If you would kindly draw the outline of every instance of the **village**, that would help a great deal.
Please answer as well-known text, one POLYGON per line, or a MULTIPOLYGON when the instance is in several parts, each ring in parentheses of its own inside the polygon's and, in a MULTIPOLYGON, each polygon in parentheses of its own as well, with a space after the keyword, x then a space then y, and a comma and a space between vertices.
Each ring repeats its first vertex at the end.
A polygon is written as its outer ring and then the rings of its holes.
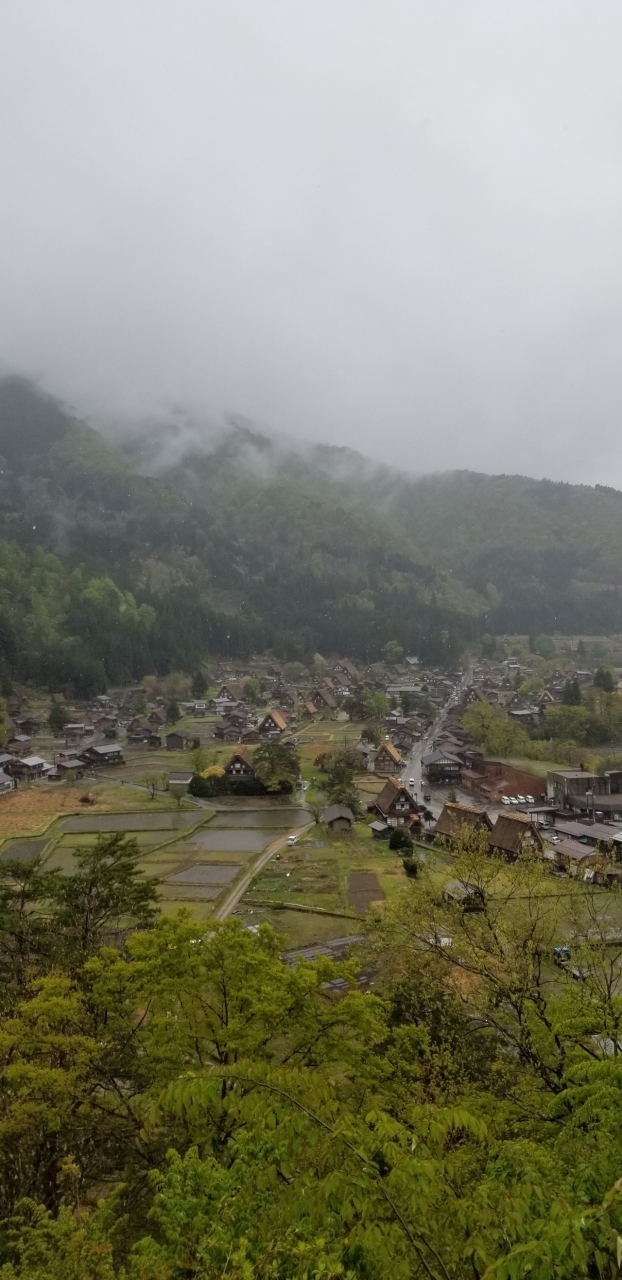
POLYGON ((473 741, 462 721, 474 705, 501 707, 520 723, 542 716, 542 708, 562 699, 569 680, 591 682, 592 671, 552 669, 545 688, 529 703, 516 691, 518 659, 473 658, 457 669, 424 668, 417 658, 396 652, 369 666, 316 654, 309 668, 261 657, 247 662, 215 661, 192 678, 163 685, 156 681, 108 692, 85 703, 18 689, 8 699, 4 747, 0 755, 0 860, 43 858, 46 864, 70 873, 76 844, 112 829, 133 833, 144 851, 144 869, 159 876, 162 911, 188 906, 198 919, 239 913, 253 929, 266 919, 298 945, 324 945, 336 934, 358 933, 369 905, 390 896, 425 862, 449 892, 468 893, 468 887, 453 884, 446 848, 459 829, 484 831, 492 853, 512 861, 528 850, 539 855, 555 877, 580 876, 608 889, 622 879, 622 769, 565 768, 492 757, 473 741), (258 762, 278 744, 289 781, 265 785, 258 762), (327 771, 336 756, 346 759, 350 791, 331 793, 327 771))

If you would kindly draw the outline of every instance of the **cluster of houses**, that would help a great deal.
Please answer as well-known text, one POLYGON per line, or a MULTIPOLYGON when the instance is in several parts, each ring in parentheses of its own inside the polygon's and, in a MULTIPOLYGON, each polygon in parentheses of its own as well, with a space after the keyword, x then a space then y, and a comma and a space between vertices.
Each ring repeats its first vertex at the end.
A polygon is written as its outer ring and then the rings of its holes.
POLYGON ((501 707, 512 719, 528 728, 537 725, 547 707, 561 702, 568 682, 575 683, 581 688, 590 685, 593 680, 593 671, 584 669, 554 670, 548 678, 545 688, 526 697, 518 693, 514 687, 518 675, 524 681, 534 674, 529 664, 514 657, 499 661, 481 659, 474 667, 471 687, 466 700, 467 704, 479 700, 501 707))

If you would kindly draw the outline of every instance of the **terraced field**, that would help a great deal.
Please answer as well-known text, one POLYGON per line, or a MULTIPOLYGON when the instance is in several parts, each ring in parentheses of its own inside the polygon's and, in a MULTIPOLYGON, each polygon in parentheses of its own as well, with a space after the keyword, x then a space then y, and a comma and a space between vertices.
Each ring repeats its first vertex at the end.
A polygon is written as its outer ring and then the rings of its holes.
POLYGON ((182 903, 191 907, 199 918, 205 918, 223 896, 272 843, 284 840, 287 833, 307 821, 307 812, 293 805, 258 806, 253 810, 245 803, 239 807, 229 806, 226 812, 200 808, 170 811, 148 809, 143 805, 138 812, 59 815, 44 834, 36 838, 16 838, 16 834, 6 836, 0 847, 0 862, 10 860, 28 862, 40 857, 47 867, 70 876, 76 865, 75 853, 78 848, 94 844, 99 837, 119 833, 126 833, 136 840, 141 856, 140 865, 145 872, 159 880, 161 908, 166 911, 177 910, 182 903))

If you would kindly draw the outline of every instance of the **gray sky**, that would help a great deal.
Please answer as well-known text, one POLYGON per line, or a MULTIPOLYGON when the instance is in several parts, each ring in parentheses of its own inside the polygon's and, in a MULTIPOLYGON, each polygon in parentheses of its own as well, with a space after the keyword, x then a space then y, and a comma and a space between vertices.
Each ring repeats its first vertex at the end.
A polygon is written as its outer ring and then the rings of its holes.
POLYGON ((27 372, 92 414, 136 414, 179 402, 216 419, 227 409, 292 435, 344 444, 414 471, 466 467, 622 485, 622 1, 616 0, 66 0, 3 0, 0 47, 0 368, 27 372))

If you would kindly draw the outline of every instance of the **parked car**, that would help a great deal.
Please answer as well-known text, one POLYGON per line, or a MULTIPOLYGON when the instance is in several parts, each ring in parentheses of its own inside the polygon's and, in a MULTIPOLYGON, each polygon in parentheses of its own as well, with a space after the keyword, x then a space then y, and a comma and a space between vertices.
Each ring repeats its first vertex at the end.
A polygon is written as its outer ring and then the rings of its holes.
POLYGON ((415 778, 410 778, 408 784, 410 788, 414 788, 415 784, 415 778))
POLYGON ((533 796, 529 794, 525 797, 527 803, 531 805, 535 804, 535 800, 533 796))
POLYGON ((517 796, 514 796, 510 797, 510 803, 513 805, 517 805, 519 804, 519 800, 517 796))
POLYGON ((521 804, 525 804, 526 802, 526 797, 520 794, 516 797, 518 803, 521 804))
POLYGON ((501 799, 503 804, 507 806, 511 804, 511 800, 509 796, 502 795, 501 799))

